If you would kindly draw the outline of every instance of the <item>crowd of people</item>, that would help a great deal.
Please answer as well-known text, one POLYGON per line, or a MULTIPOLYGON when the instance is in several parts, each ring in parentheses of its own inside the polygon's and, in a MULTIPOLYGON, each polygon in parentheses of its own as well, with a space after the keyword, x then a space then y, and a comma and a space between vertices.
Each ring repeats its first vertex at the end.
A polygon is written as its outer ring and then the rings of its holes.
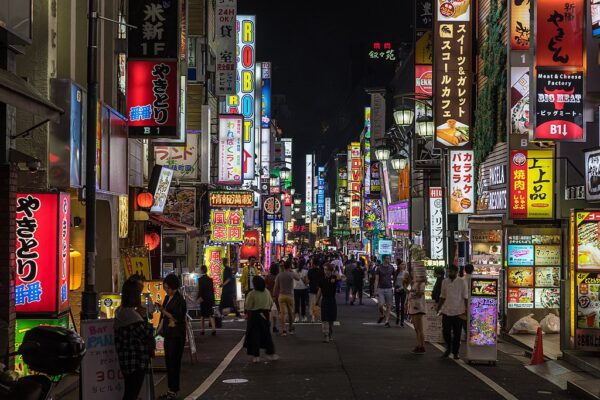
MULTIPOLYGON (((298 257, 291 256, 273 263, 267 271, 251 256, 241 271, 240 283, 244 298, 243 314, 247 323, 244 347, 254 363, 261 362, 260 353, 264 348, 267 360, 278 360, 272 335, 277 334, 282 337, 295 334, 295 323, 322 323, 323 343, 333 341, 333 328, 338 316, 336 294, 340 295, 349 306, 363 305, 363 295, 368 282, 368 295, 378 303, 377 323, 390 329, 392 314, 396 324, 403 328, 408 317, 415 330, 416 345, 412 353, 425 354, 423 316, 428 312, 425 297, 426 276, 408 268, 401 258, 392 264, 390 256, 383 256, 380 262, 334 252, 315 251, 298 257)), ((143 282, 139 276, 133 276, 124 282, 121 293, 122 301, 115 315, 115 343, 125 383, 124 399, 137 399, 154 352, 156 335, 163 336, 168 389, 161 399, 176 399, 180 388, 180 371, 186 336, 187 303, 180 290, 181 281, 174 273, 164 277, 163 285, 166 295, 162 303, 147 304, 161 313, 158 329, 154 329, 149 321, 151 312, 141 303, 143 282)), ((443 332, 446 348, 443 357, 453 356, 458 360, 461 335, 466 326, 467 289, 473 269, 473 265, 466 265, 464 277, 459 278, 457 266, 449 266, 446 279, 444 268, 435 270, 436 281, 431 295, 442 318, 443 332)), ((227 315, 242 317, 236 297, 236 275, 228 260, 224 258, 220 302, 216 305, 214 283, 205 265, 201 266, 196 301, 199 305, 200 334, 204 335, 207 321, 213 336, 217 334, 216 317, 227 315)))

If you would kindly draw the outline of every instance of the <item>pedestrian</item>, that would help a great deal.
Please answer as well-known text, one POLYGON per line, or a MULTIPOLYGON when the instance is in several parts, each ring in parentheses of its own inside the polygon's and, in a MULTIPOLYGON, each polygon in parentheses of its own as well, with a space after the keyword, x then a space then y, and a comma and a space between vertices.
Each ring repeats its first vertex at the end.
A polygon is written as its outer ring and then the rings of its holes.
POLYGON ((181 364, 186 336, 186 326, 187 308, 185 300, 179 291, 181 284, 180 279, 174 274, 169 274, 163 280, 163 288, 167 295, 164 300, 162 306, 159 302, 154 304, 161 313, 158 332, 164 339, 165 362, 167 371, 168 392, 159 397, 162 399, 175 399, 180 389, 180 376, 181 364))
POLYGON ((272 328, 273 333, 279 333, 277 326, 277 321, 279 314, 279 305, 274 290, 275 284, 275 280, 280 270, 278 263, 273 263, 270 267, 269 272, 264 279, 266 288, 271 294, 273 300, 273 304, 270 315, 271 316, 272 328))
POLYGON ((324 276, 324 274, 320 267, 319 267, 317 259, 314 257, 310 259, 309 269, 307 273, 308 282, 309 290, 309 309, 311 317, 311 322, 315 323, 320 322, 320 317, 317 312, 318 304, 316 300, 320 283, 324 276))
POLYGON ((253 277, 262 275, 259 268, 256 263, 256 257, 250 256, 248 259, 248 263, 243 267, 241 277, 241 284, 243 293, 246 294, 253 289, 253 277))
POLYGON ((307 322, 306 309, 308 305, 309 301, 309 290, 308 285, 307 271, 304 267, 304 263, 299 261, 296 265, 295 273, 299 279, 294 280, 294 300, 295 322, 307 322))
POLYGON ((216 326, 214 314, 215 299, 214 286, 213 280, 209 277, 207 272, 208 270, 206 265, 202 265, 200 269, 201 275, 198 281, 199 291, 197 300, 200 305, 200 311, 201 335, 205 335, 205 319, 208 319, 212 330, 211 335, 216 336, 216 326))
POLYGON ((401 327, 404 327, 405 312, 406 294, 406 288, 404 285, 404 280, 406 273, 406 265, 401 259, 397 259, 397 268, 394 275, 394 294, 396 317, 396 325, 400 324, 401 327))
POLYGON ((240 314, 236 305, 237 301, 235 274, 229 264, 229 260, 226 258, 222 258, 223 268, 223 272, 221 288, 222 288, 221 299, 219 306, 219 313, 223 316, 227 315, 233 310, 239 319, 240 314))
POLYGON ((373 260, 372 262, 368 263, 368 267, 369 289, 369 294, 370 298, 374 298, 375 296, 375 284, 375 278, 377 271, 377 265, 376 261, 373 260))
POLYGON ((294 296, 293 298, 294 279, 295 280, 299 278, 290 270, 292 266, 290 262, 283 263, 283 270, 276 276, 274 291, 277 295, 279 304, 281 328, 281 335, 286 337, 287 333, 285 323, 286 315, 288 319, 289 329, 290 334, 294 334, 295 330, 293 324, 294 296))
POLYGON ((408 287, 410 284, 410 289, 408 295, 408 313, 411 317, 416 337, 416 347, 411 351, 415 354, 421 355, 425 353, 424 338, 423 317, 426 313, 425 286, 425 279, 427 278, 416 279, 416 274, 407 273, 404 278, 403 286, 408 287))
MULTIPOLYGON (((330 262, 334 269, 334 272, 336 276, 341 277, 342 275, 344 266, 341 259, 339 254, 336 253, 336 254, 330 257, 329 256, 325 259, 325 263, 330 262)), ((341 279, 337 281, 336 286, 336 292, 339 293, 341 292, 341 279)))
POLYGON ((336 289, 336 285, 339 280, 338 276, 334 274, 334 266, 330 264, 326 264, 325 267, 324 276, 320 282, 316 300, 320 307, 323 334, 324 336, 323 342, 327 343, 334 338, 332 336, 333 330, 333 325, 337 318, 336 289))
MULTIPOLYGON (((344 267, 344 271, 343 271, 345 279, 345 304, 348 304, 350 295, 353 291, 353 270, 357 267, 355 257, 354 255, 351 255, 350 259, 346 261, 344 267)), ((353 305, 354 300, 352 300, 350 304, 353 305)))
POLYGON ((244 309, 246 313, 247 322, 247 326, 244 344, 247 350, 247 354, 253 357, 252 361, 256 363, 260 362, 260 348, 265 349, 268 360, 276 360, 280 357, 275 353, 275 349, 270 330, 269 316, 273 303, 272 294, 265 288, 265 280, 259 276, 254 276, 252 287, 255 288, 246 295, 244 309))
POLYGON ((389 322, 391 309, 393 302, 394 289, 393 288, 393 279, 394 269, 390 262, 390 255, 383 255, 383 264, 379 267, 375 276, 374 289, 375 292, 378 296, 378 308, 380 315, 378 320, 378 324, 385 320, 385 327, 390 328, 389 322))
POLYGON ((444 279, 444 268, 440 267, 436 267, 434 271, 434 275, 436 279, 432 291, 432 299, 438 304, 440 300, 441 290, 442 283, 444 279))
POLYGON ((359 300, 359 305, 362 305, 364 281, 365 275, 364 261, 362 259, 357 262, 357 266, 353 269, 352 273, 353 285, 353 291, 351 304, 352 306, 358 297, 359 300))
POLYGON ((464 281, 458 277, 458 267, 455 265, 451 265, 448 270, 448 278, 444 279, 441 291, 440 302, 437 307, 437 311, 442 314, 442 326, 444 339, 446 343, 446 350, 442 357, 448 357, 452 351, 454 359, 459 359, 459 353, 461 334, 463 321, 466 317, 467 301, 467 293, 464 281))
POLYGON ((154 334, 152 325, 148 321, 148 315, 146 309, 142 307, 141 300, 142 291, 138 281, 129 279, 124 282, 121 292, 121 304, 115 312, 114 329, 114 340, 120 367, 124 380, 124 389, 123 400, 137 400, 155 348, 154 334))

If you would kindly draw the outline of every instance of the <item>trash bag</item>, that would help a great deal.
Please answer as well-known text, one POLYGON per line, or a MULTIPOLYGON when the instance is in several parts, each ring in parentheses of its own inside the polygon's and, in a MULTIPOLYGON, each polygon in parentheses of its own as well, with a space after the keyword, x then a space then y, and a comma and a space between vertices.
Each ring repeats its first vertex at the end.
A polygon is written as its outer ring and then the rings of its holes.
POLYGON ((543 318, 540 322, 540 325, 544 333, 560 333, 560 318, 554 314, 550 313, 548 315, 543 318))
POLYGON ((529 315, 518 320, 513 326, 509 332, 509 334, 517 334, 521 333, 532 334, 536 334, 537 330, 540 325, 537 320, 533 319, 533 314, 529 314, 529 315))

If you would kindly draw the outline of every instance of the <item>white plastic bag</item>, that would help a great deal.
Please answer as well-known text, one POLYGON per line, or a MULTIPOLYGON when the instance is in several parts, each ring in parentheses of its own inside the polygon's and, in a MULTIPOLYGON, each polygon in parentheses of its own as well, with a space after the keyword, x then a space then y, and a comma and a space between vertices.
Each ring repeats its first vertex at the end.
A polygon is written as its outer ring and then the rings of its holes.
POLYGON ((540 325, 537 320, 533 319, 533 314, 529 314, 529 315, 520 319, 514 324, 509 333, 510 334, 517 334, 521 333, 536 334, 537 330, 540 325))
POLYGON ((544 333, 560 333, 560 318, 554 314, 550 313, 548 315, 543 318, 540 322, 540 325, 544 333))

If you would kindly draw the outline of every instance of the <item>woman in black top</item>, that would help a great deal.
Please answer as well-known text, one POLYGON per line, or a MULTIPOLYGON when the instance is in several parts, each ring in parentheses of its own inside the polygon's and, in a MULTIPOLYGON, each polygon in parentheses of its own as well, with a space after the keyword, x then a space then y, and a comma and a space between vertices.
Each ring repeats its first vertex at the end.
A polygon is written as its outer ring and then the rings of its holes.
POLYGON ((201 335, 205 335, 205 319, 209 319, 210 325, 212 329, 212 335, 215 336, 216 332, 214 313, 213 309, 215 302, 214 284, 212 279, 207 274, 207 265, 202 265, 200 269, 201 273, 201 276, 198 281, 199 288, 197 301, 200 305, 201 327, 201 335))
POLYGON ((231 311, 229 310, 234 310, 238 319, 240 315, 235 304, 236 298, 236 282, 233 270, 229 265, 229 262, 227 258, 224 258, 223 261, 222 291, 221 296, 221 300, 219 306, 219 311, 222 316, 226 315, 231 311))
POLYGON ((177 393, 180 388, 180 377, 181 363, 186 337, 186 324, 187 308, 185 300, 178 290, 181 285, 179 278, 173 274, 168 274, 163 281, 163 287, 167 295, 162 305, 158 303, 155 304, 161 313, 161 321, 159 327, 159 334, 164 337, 164 342, 165 360, 167 372, 168 390, 166 394, 159 397, 163 399, 169 400, 177 398, 177 393))
POLYGON ((322 326, 324 337, 324 342, 327 343, 332 339, 332 332, 333 324, 337 319, 336 286, 340 279, 333 273, 334 267, 328 263, 325 266, 324 278, 320 281, 316 301, 318 305, 320 300, 322 326))

